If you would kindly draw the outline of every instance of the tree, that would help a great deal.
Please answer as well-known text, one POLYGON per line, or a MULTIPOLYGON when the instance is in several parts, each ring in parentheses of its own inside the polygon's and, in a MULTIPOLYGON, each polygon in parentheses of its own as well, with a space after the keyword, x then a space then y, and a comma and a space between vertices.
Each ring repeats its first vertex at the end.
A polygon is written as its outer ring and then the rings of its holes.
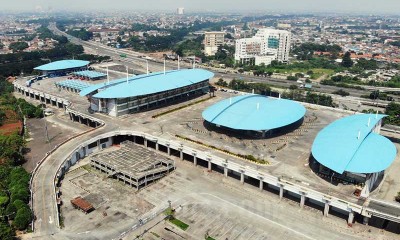
POLYGON ((10 44, 9 47, 10 50, 13 50, 13 52, 19 52, 29 47, 27 43, 25 42, 14 42, 10 44))
POLYGON ((32 214, 30 209, 25 207, 22 208, 17 211, 17 212, 13 222, 14 227, 19 230, 23 230, 26 229, 30 222, 32 218, 32 214))
POLYGON ((341 66, 342 65, 344 67, 348 68, 352 67, 354 63, 353 62, 351 59, 351 55, 350 52, 346 52, 343 57, 342 60, 341 66))
POLYGON ((15 235, 13 230, 12 229, 8 224, 9 223, 1 222, 0 223, 0 239, 5 240, 13 240, 15 235))
POLYGON ((342 90, 344 89, 340 89, 335 91, 334 90, 333 94, 339 95, 343 97, 351 95, 350 94, 350 93, 346 91, 342 90))
POLYGON ((0 49, 3 49, 4 47, 4 45, 1 41, 0 43, 0 49))

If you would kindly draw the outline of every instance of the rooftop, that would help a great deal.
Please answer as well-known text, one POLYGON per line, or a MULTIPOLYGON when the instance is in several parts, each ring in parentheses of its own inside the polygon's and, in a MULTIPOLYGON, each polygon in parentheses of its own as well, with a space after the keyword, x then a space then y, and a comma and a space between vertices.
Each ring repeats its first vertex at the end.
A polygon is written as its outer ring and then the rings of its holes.
POLYGON ((150 75, 145 74, 131 77, 115 80, 108 83, 102 83, 94 85, 81 91, 80 95, 85 96, 94 92, 94 97, 99 98, 123 98, 139 96, 157 93, 187 86, 207 80, 214 76, 213 72, 201 69, 185 69, 183 70, 179 70, 167 71, 164 75, 164 72, 159 72, 148 74, 150 75), (95 92, 101 89, 97 94, 95 92))
POLYGON ((356 114, 335 121, 320 131, 316 137, 312 146, 312 154, 318 162, 336 172, 341 174, 346 171, 356 173, 370 173, 379 172, 389 167, 396 157, 397 150, 393 143, 388 139, 372 131, 375 127, 386 115, 376 114, 356 114))
POLYGON ((66 70, 67 69, 79 68, 87 66, 90 62, 89 61, 75 60, 60 60, 36 67, 35 70, 46 71, 66 70))
POLYGON ((214 124, 219 125, 238 130, 247 130, 258 131, 274 129, 289 125, 299 120, 304 117, 306 110, 302 105, 290 100, 273 98, 259 95, 242 95, 220 101, 209 107, 202 113, 202 117, 207 121, 214 124))

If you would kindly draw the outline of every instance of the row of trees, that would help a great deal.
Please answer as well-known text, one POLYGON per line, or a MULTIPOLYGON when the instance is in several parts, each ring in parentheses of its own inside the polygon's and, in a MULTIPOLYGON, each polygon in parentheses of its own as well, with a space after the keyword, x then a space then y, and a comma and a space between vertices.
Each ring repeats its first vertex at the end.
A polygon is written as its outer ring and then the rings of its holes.
POLYGON ((80 39, 87 41, 93 38, 93 33, 83 28, 82 28, 78 30, 73 29, 66 32, 68 33, 68 34, 80 39))
MULTIPOLYGON (((297 85, 288 91, 283 92, 281 95, 282 98, 291 99, 297 101, 305 102, 325 106, 334 107, 335 105, 331 96, 323 94, 315 93, 308 91, 304 94, 304 91, 297 89, 297 85)), ((240 80, 234 79, 228 83, 222 79, 219 79, 216 84, 223 87, 228 87, 234 90, 242 91, 247 92, 253 92, 258 94, 277 97, 280 94, 272 91, 270 86, 264 83, 251 83, 240 80)))
POLYGON ((327 52, 331 53, 331 55, 336 57, 342 50, 342 48, 338 45, 317 44, 313 43, 304 43, 298 46, 297 46, 292 49, 292 54, 297 55, 297 59, 302 60, 309 60, 313 58, 314 52, 318 51, 319 52, 327 52))
MULTIPOLYGON (((29 186, 30 174, 25 171, 20 165, 24 162, 23 152, 25 148, 25 142, 22 136, 17 132, 7 135, 0 134, 0 217, 0 239, 14 239, 14 235, 15 230, 23 230, 28 227, 32 219, 32 213, 28 205, 30 197, 29 186)), ((12 94, 13 89, 12 85, 0 77, 0 105, 2 110, 14 111, 21 120, 22 116, 33 117, 41 116, 40 107, 36 107, 21 99, 16 99, 12 94)))

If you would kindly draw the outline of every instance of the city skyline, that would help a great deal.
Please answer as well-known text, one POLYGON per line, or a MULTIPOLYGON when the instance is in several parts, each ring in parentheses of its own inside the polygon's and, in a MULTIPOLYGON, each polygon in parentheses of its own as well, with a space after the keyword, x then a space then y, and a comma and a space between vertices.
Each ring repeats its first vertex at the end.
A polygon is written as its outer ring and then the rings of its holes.
POLYGON ((207 11, 213 12, 214 11, 234 11, 247 12, 256 11, 257 13, 264 12, 307 12, 358 13, 369 13, 367 14, 382 13, 395 14, 400 6, 400 2, 395 0, 386 0, 384 4, 378 4, 373 0, 355 0, 351 1, 341 0, 330 1, 306 0, 298 1, 294 2, 290 0, 269 0, 265 1, 255 0, 249 0, 245 2, 235 2, 233 5, 231 1, 225 0, 216 1, 206 0, 199 2, 183 0, 163 0, 135 1, 121 0, 111 1, 101 0, 97 1, 91 0, 83 1, 73 0, 66 2, 61 1, 37 0, 27 2, 23 0, 16 0, 12 2, 8 1, 2 4, 3 11, 11 10, 12 11, 46 11, 50 10, 59 11, 63 10, 72 11, 94 11, 98 10, 102 11, 109 10, 147 10, 173 12, 179 7, 184 7, 186 12, 207 11))

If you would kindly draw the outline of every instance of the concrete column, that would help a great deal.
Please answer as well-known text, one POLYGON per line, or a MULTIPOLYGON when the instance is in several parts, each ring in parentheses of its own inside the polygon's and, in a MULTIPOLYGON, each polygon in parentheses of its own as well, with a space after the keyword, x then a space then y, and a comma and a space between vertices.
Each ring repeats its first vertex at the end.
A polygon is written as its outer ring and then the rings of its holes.
POLYGON ((352 210, 349 212, 348 221, 348 226, 350 226, 351 227, 353 223, 354 217, 354 213, 352 210))
POLYGON ((197 159, 196 155, 193 156, 194 162, 194 166, 197 166, 197 159))
POLYGON ((324 207, 324 215, 326 218, 329 214, 330 204, 329 206, 329 201, 326 201, 324 207))
POLYGON ((211 171, 212 170, 212 166, 211 159, 208 159, 208 170, 211 171))
POLYGON ((279 191, 280 189, 279 194, 279 198, 282 199, 283 197, 284 188, 283 185, 280 185, 280 187, 279 191))
POLYGON ((243 185, 244 183, 244 174, 245 173, 241 172, 241 176, 240 181, 243 185))
POLYGON ((179 149, 180 153, 180 159, 183 160, 183 149, 179 149))
POLYGON ((97 145, 98 149, 101 149, 100 140, 97 140, 97 145))
POLYGON ((368 225, 370 217, 366 216, 364 216, 363 219, 363 223, 364 225, 368 225))
POLYGON ((167 153, 169 157, 171 154, 170 147, 168 144, 167 149, 167 153))
POLYGON ((228 177, 228 169, 225 165, 224 169, 224 173, 225 177, 228 177))
POLYGON ((386 229, 387 228, 389 223, 390 223, 390 221, 385 219, 382 225, 382 229, 386 229))
POLYGON ((259 188, 261 192, 263 189, 263 181, 264 180, 260 179, 259 188))
POLYGON ((302 193, 301 196, 300 203, 300 207, 303 208, 305 203, 306 197, 304 193, 302 193))
POLYGON ((71 113, 69 113, 70 120, 74 121, 73 120, 73 118, 71 113))
POLYGON ((157 141, 156 142, 156 150, 159 151, 159 145, 157 141))
POLYGON ((147 148, 148 145, 147 140, 144 136, 144 146, 147 148))
POLYGON ((80 115, 79 117, 78 115, 79 123, 82 124, 82 120, 80 115))

